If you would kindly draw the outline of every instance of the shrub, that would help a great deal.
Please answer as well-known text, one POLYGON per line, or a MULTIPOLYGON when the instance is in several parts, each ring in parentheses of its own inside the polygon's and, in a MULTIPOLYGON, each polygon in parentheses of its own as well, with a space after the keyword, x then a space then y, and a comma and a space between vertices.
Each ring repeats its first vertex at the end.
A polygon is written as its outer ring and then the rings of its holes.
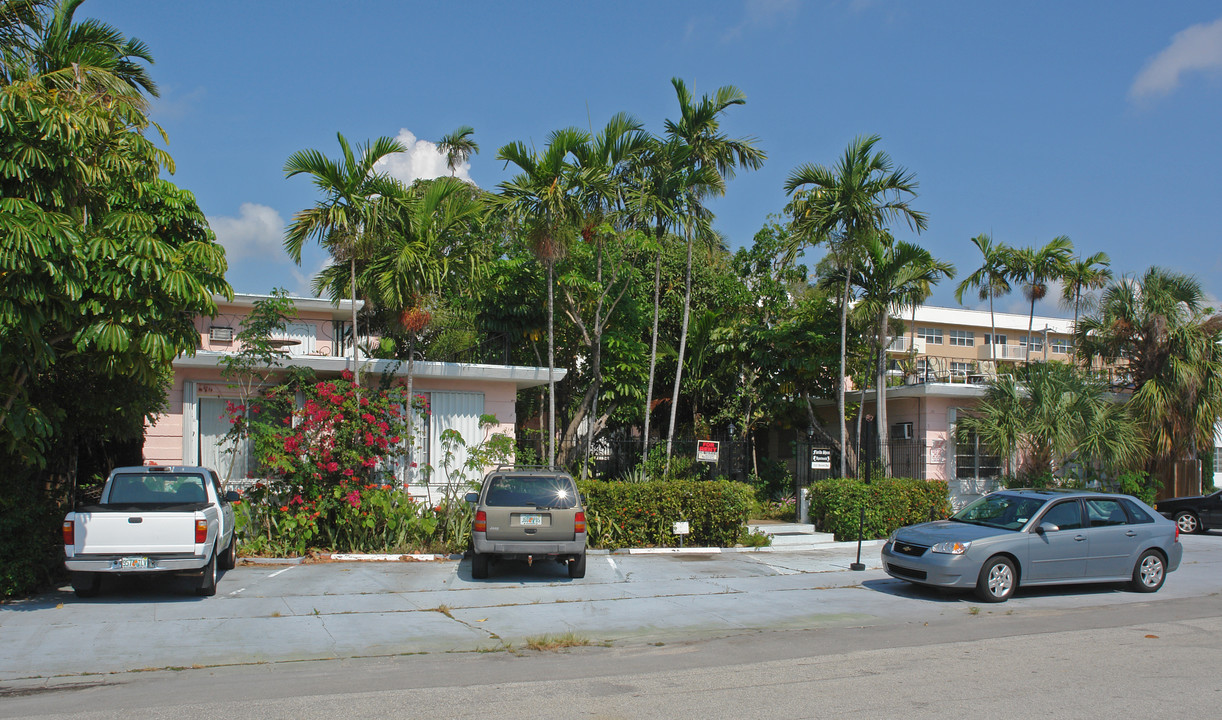
POLYGON ((598 548, 638 547, 645 546, 676 547, 680 538, 672 532, 674 522, 684 520, 690 522, 690 533, 684 541, 687 546, 735 546, 743 536, 753 496, 752 489, 748 485, 723 480, 711 481, 678 480, 635 483, 589 480, 579 482, 579 488, 585 499, 590 546, 598 548))
POLYGON ((865 507, 865 519, 862 539, 876 539, 888 537, 898 527, 948 517, 951 511, 947 483, 943 481, 900 478, 882 478, 866 484, 857 479, 842 479, 819 480, 811 485, 810 513, 812 520, 821 531, 834 533, 837 540, 853 540, 857 538, 860 510, 864 501, 865 507))
POLYGON ((0 559, 0 599, 27 595, 47 585, 62 575, 62 537, 59 531, 63 510, 42 491, 41 484, 35 482, 31 476, 20 471, 0 482, 0 559))

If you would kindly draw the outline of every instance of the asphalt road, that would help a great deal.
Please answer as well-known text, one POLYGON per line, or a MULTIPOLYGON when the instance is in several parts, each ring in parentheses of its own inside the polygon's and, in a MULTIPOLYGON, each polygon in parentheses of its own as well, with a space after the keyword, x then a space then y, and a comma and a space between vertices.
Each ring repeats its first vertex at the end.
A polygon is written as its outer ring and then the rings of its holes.
MULTIPOLYGON (((76 600, 67 590, 0 608, 0 717, 166 717, 812 717, 961 716, 1123 717, 1167 713, 1215 717, 1222 698, 1216 679, 1222 661, 1222 534, 1184 538, 1185 562, 1157 595, 1133 594, 1117 586, 1022 590, 1004 606, 981 605, 969 595, 941 594, 893 581, 876 569, 849 573, 850 552, 738 553, 707 557, 591 556, 587 578, 570 581, 559 566, 501 567, 488 582, 474 582, 466 562, 244 566, 224 575, 216 598, 193 598, 189 586, 123 580, 97 600, 76 600), (592 646, 546 651, 525 649, 530 641, 565 633, 592 646)), ((866 556, 877 567, 877 547, 866 556)))

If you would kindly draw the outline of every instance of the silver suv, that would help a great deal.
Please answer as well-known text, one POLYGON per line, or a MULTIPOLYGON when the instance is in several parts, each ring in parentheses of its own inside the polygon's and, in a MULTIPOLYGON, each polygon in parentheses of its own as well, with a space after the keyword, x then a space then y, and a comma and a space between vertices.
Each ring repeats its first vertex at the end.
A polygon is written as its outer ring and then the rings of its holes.
POLYGON ((543 468, 503 468, 486 474, 479 492, 467 493, 465 500, 475 505, 472 533, 472 576, 477 579, 488 578, 490 560, 496 559, 518 559, 532 563, 536 559, 550 559, 566 565, 570 578, 584 578, 586 567, 586 519, 584 509, 573 478, 565 471, 543 468))

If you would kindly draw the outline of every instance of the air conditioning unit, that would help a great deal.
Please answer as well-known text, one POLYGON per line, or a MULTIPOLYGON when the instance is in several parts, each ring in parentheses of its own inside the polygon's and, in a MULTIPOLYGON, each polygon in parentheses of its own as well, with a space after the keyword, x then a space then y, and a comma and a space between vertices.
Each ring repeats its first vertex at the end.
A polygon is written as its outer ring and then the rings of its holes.
POLYGON ((893 424, 890 436, 892 440, 911 440, 913 437, 913 423, 909 422, 893 424))
POLYGON ((232 327, 212 326, 209 330, 209 340, 215 342, 232 342, 234 338, 234 332, 232 327))

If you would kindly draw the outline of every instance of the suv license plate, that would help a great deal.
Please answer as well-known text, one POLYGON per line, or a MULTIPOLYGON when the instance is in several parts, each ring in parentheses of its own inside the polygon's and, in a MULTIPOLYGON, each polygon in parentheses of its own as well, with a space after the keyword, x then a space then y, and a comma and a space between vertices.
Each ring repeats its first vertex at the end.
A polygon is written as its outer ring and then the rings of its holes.
POLYGON ((127 557, 116 560, 114 566, 118 569, 146 569, 150 566, 148 557, 127 557))
POLYGON ((542 515, 538 514, 522 514, 520 517, 520 524, 523 526, 542 526, 542 515))

